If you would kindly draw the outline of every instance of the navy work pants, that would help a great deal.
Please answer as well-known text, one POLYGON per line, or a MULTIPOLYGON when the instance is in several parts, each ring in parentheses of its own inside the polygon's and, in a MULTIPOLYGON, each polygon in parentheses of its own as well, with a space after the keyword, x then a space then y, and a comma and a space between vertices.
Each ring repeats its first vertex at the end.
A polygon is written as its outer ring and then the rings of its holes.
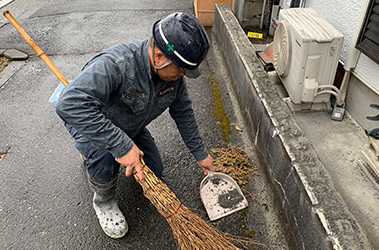
MULTIPOLYGON (((118 174, 120 165, 115 159, 107 150, 101 149, 92 144, 88 139, 83 136, 68 124, 65 124, 67 129, 75 140, 74 144, 80 154, 82 154, 86 160, 88 173, 92 176, 102 180, 108 180, 118 174)), ((163 164, 157 147, 148 129, 144 128, 135 138, 131 138, 137 147, 145 153, 143 158, 146 164, 155 174, 159 178, 161 177, 163 170, 163 164)))

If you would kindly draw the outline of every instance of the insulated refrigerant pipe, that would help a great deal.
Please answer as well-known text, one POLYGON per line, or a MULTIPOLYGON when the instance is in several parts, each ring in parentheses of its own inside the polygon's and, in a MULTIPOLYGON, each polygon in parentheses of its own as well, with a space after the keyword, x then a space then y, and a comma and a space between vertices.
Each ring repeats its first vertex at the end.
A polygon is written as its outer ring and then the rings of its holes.
POLYGON ((51 70, 62 83, 66 87, 69 83, 67 80, 54 64, 50 59, 37 45, 27 33, 16 20, 9 11, 5 11, 3 14, 10 22, 21 35, 25 40, 32 48, 36 53, 45 63, 51 70))

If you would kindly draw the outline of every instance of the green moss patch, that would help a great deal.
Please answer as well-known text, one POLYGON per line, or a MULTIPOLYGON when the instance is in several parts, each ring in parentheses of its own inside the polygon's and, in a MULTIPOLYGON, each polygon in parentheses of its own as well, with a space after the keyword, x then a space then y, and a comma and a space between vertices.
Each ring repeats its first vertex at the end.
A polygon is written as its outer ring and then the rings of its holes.
POLYGON ((0 72, 1 72, 10 64, 11 60, 10 60, 6 57, 0 57, 0 72))
POLYGON ((216 118, 218 122, 218 125, 223 134, 223 138, 226 144, 230 143, 229 142, 229 137, 231 133, 230 124, 230 120, 228 116, 225 111, 221 93, 220 91, 218 82, 216 81, 215 74, 212 70, 210 73, 210 78, 209 82, 213 89, 214 99, 213 110, 213 114, 216 118))

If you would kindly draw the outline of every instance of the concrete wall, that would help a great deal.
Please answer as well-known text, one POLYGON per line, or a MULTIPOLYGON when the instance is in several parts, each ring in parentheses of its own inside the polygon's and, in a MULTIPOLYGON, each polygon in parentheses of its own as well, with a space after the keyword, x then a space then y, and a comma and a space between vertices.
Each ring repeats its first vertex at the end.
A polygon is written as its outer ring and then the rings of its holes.
POLYGON ((266 167, 269 180, 277 192, 278 199, 277 206, 284 212, 287 229, 291 231, 295 237, 295 243, 291 249, 369 249, 366 238, 356 221, 346 208, 345 204, 331 183, 325 170, 311 146, 296 123, 292 113, 281 98, 255 54, 254 48, 244 33, 233 13, 227 5, 217 5, 213 30, 213 34, 219 47, 223 54, 232 79, 232 83, 245 120, 246 131, 255 145, 257 153, 266 167))

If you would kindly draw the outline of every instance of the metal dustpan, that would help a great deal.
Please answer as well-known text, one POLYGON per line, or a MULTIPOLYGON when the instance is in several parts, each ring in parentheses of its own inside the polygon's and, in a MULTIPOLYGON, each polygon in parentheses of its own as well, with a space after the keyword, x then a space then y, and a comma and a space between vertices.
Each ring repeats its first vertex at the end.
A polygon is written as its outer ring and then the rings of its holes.
POLYGON ((229 176, 225 174, 217 172, 212 172, 208 170, 208 174, 202 181, 200 185, 200 195, 205 208, 209 217, 211 221, 213 221, 231 214, 235 212, 243 209, 247 207, 248 203, 240 188, 236 182, 229 176))

